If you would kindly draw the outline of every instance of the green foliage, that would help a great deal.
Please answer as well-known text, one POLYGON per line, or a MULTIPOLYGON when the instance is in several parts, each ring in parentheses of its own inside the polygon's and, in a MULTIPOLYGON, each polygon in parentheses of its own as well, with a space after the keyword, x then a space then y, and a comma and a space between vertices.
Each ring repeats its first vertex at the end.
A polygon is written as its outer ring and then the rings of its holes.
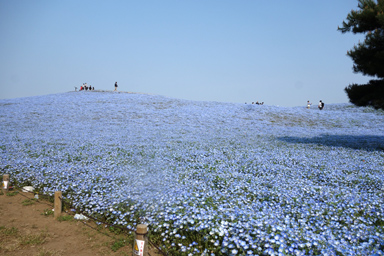
POLYGON ((46 216, 50 216, 54 214, 54 213, 55 212, 50 209, 45 209, 42 214, 42 215, 46 216))
POLYGON ((19 233, 18 229, 14 227, 8 228, 4 226, 0 226, 0 234, 3 234, 7 236, 13 236, 18 234, 19 233))
POLYGON ((32 234, 24 236, 21 237, 21 244, 24 245, 40 245, 46 242, 48 235, 49 237, 48 233, 44 232, 39 233, 41 234, 32 234))
POLYGON ((354 67, 353 65, 354 72, 361 73, 365 75, 376 76, 382 78, 384 77, 384 0, 378 0, 377 4, 374 0, 359 0, 358 11, 352 10, 347 17, 347 22, 343 21, 342 27, 337 29, 343 33, 349 32, 358 33, 365 33, 366 35, 364 42, 360 43, 346 54, 354 60, 354 67))
POLYGON ((127 245, 128 245, 125 239, 118 239, 120 240, 116 240, 111 246, 111 250, 115 252, 121 248, 127 245))
POLYGON ((69 215, 64 215, 60 216, 56 219, 61 222, 62 221, 70 221, 74 219, 73 216, 69 215))
POLYGON ((9 196, 14 196, 18 194, 20 192, 16 191, 11 191, 13 192, 7 192, 6 195, 9 196))
POLYGON ((356 84, 349 85, 345 90, 350 100, 350 102, 358 106, 371 106, 378 110, 379 108, 384 109, 384 79, 382 80, 372 80, 367 84, 360 85, 356 84))
MULTIPOLYGON (((342 26, 337 29, 343 33, 350 32, 355 33, 364 33, 366 37, 363 43, 360 42, 351 49, 347 54, 354 61, 353 69, 355 73, 361 73, 365 75, 381 78, 384 78, 384 0, 377 0, 377 3, 373 0, 359 0, 358 6, 359 10, 352 10, 348 15, 346 21, 343 21, 342 26)), ((351 102, 359 106, 373 106, 376 108, 383 108, 384 94, 378 86, 384 87, 383 80, 374 80, 369 82, 369 84, 363 85, 359 89, 359 85, 353 84, 345 88, 346 91, 351 102), (357 93, 363 93, 359 97, 357 93)))
POLYGON ((23 201, 22 200, 22 205, 25 206, 33 205, 35 203, 36 199, 27 199, 23 201))
POLYGON ((110 232, 115 234, 118 235, 124 232, 123 231, 123 230, 117 227, 112 226, 108 226, 110 227, 108 228, 110 232))

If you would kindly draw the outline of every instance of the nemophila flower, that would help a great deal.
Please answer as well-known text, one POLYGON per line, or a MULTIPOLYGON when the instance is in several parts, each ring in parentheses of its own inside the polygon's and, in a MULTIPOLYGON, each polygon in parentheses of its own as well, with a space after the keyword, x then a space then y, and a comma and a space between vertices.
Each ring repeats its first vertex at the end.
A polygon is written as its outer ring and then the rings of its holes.
POLYGON ((282 253, 290 255, 301 255, 309 253, 359 255, 379 254, 384 240, 382 222, 383 211, 383 162, 384 113, 367 108, 358 108, 348 104, 330 104, 325 113, 301 108, 287 108, 211 102, 193 102, 139 94, 79 93, 67 93, 22 99, 0 100, 0 107, 4 110, 0 116, 0 170, 10 173, 12 179, 20 184, 33 185, 42 193, 53 195, 55 190, 63 190, 64 197, 71 199, 76 209, 97 216, 105 216, 109 222, 135 229, 137 223, 147 222, 167 245, 175 243, 174 247, 187 252, 203 247, 206 242, 217 248, 217 252, 228 254, 234 249, 248 255, 265 253, 271 255, 282 253), (197 238, 188 236, 196 232, 205 235, 189 245, 183 244, 197 238))

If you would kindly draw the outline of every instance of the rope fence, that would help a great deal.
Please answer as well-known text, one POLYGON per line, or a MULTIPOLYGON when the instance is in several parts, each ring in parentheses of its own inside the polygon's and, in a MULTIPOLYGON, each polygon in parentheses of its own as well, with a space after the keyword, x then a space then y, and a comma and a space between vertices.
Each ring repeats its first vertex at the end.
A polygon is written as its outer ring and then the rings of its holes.
MULTIPOLYGON (((169 256, 167 252, 162 251, 160 247, 152 241, 150 239, 149 233, 148 229, 149 229, 148 225, 144 224, 138 224, 135 229, 130 229, 121 226, 113 225, 104 221, 83 213, 80 213, 84 216, 96 223, 98 223, 97 225, 103 224, 106 226, 116 228, 123 232, 128 232, 126 233, 134 232, 133 253, 134 256, 151 256, 148 250, 148 243, 159 252, 162 256, 169 256)), ((39 194, 38 196, 35 196, 36 201, 47 205, 52 207, 52 205, 47 203, 48 202, 53 203, 54 218, 57 219, 61 216, 63 211, 63 207, 66 209, 75 209, 70 201, 63 199, 61 191, 55 191, 54 196, 44 195, 39 194), (44 200, 38 200, 39 198, 44 200)), ((3 174, 2 190, 4 195, 10 192, 10 190, 21 192, 25 192, 19 187, 10 185, 10 178, 9 174, 3 174)), ((88 224, 86 221, 82 221, 83 224, 101 233, 100 230, 96 229, 88 224)), ((26 198, 31 199, 23 194, 18 193, 26 198)), ((102 234, 112 237, 106 233, 102 234)), ((28 191, 26 193, 32 193, 34 192, 28 191)))

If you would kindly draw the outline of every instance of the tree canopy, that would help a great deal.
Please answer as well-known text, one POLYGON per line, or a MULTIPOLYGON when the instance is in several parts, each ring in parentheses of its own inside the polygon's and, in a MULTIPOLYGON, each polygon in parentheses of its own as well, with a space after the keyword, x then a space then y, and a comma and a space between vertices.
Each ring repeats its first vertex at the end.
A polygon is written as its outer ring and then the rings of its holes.
POLYGON ((358 10, 352 10, 348 15, 346 19, 338 29, 341 33, 351 32, 355 34, 360 33, 366 34, 364 42, 360 42, 347 52, 347 55, 351 57, 354 63, 353 68, 354 72, 378 78, 378 80, 371 80, 367 85, 360 85, 352 84, 345 88, 351 102, 360 106, 372 105, 376 108, 384 108, 384 94, 382 94, 384 85, 384 0, 358 0, 358 10), (363 86, 367 86, 367 88, 362 89, 363 86), (360 99, 364 97, 364 101, 360 99))

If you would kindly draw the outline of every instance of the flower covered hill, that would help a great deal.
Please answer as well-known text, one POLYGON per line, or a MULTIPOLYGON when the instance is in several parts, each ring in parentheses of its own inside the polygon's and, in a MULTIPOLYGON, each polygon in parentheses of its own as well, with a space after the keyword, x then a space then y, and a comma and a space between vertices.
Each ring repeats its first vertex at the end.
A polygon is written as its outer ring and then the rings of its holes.
POLYGON ((111 223, 132 229, 140 222, 150 224, 151 240, 162 246, 163 250, 176 255, 384 255, 384 112, 366 108, 358 108, 348 104, 326 105, 324 109, 297 107, 293 108, 212 102, 196 102, 142 94, 101 92, 70 92, 62 94, 6 100, 0 100, 0 169, 2 173, 9 173, 13 184, 34 186, 41 193, 52 194, 59 189, 80 211, 111 223))

